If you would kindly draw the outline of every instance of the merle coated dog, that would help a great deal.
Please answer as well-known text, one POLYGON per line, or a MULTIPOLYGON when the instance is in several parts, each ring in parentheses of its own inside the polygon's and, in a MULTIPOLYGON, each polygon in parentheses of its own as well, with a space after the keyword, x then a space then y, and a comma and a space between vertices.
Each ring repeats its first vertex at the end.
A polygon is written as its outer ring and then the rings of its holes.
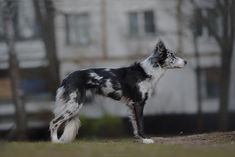
POLYGON ((62 82, 57 91, 54 113, 55 117, 50 123, 50 129, 52 142, 59 143, 63 143, 70 142, 74 140, 80 127, 79 112, 84 102, 87 90, 93 92, 91 93, 102 95, 111 98, 115 100, 124 102, 131 111, 130 119, 133 127, 134 136, 139 139, 144 143, 155 143, 152 139, 145 136, 143 128, 143 111, 147 100, 151 95, 151 93, 158 81, 167 69, 180 68, 184 67, 187 63, 183 58, 176 57, 175 53, 166 48, 163 42, 159 41, 156 45, 152 54, 147 58, 141 62, 137 62, 130 66, 113 69, 105 68, 98 68, 75 71, 67 76, 62 82), (64 129, 62 135, 58 138, 57 132, 63 123, 64 125, 64 129))

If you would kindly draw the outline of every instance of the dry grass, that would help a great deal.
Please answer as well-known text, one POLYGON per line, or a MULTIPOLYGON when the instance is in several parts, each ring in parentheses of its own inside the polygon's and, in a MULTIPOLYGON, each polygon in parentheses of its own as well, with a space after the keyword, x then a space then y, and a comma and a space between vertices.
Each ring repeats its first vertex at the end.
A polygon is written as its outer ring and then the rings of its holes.
POLYGON ((73 143, 67 144, 52 144, 49 142, 6 142, 1 144, 0 149, 0 156, 3 157, 32 157, 74 157, 72 156, 81 157, 99 157, 103 156, 108 157, 126 157, 130 156, 137 157, 162 157, 166 156, 175 157, 185 157, 183 156, 192 157, 223 157, 234 157, 235 155, 234 132, 230 133, 218 133, 206 134, 187 136, 173 137, 163 138, 155 138, 156 144, 147 145, 139 143, 131 139, 107 140, 83 140, 77 141, 73 143))

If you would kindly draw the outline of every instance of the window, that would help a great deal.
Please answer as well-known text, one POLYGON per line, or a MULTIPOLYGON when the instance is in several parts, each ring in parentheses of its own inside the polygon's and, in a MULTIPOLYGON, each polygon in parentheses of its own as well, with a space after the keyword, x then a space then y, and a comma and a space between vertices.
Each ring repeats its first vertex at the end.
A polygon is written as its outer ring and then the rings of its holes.
POLYGON ((24 92, 24 95, 27 100, 28 100, 32 98, 39 98, 39 99, 43 97, 43 98, 47 99, 51 95, 50 86, 50 82, 47 75, 48 73, 48 67, 38 67, 34 68, 27 68, 21 69, 21 87, 24 92))
POLYGON ((0 40, 3 40, 4 38, 4 29, 3 16, 0 16, 0 40))
POLYGON ((137 36, 148 35, 152 35, 156 33, 155 24, 154 16, 154 12, 150 10, 149 11, 137 12, 132 12, 128 14, 129 20, 129 32, 131 36, 137 36))
POLYGON ((42 78, 36 79, 36 78, 34 79, 22 79, 22 88, 24 92, 25 96, 40 95, 44 94, 44 95, 49 93, 48 84, 48 80, 42 78))
POLYGON ((137 34, 135 35, 139 34, 139 27, 137 26, 139 26, 138 22, 139 24, 138 19, 138 14, 136 13, 130 13, 129 16, 129 28, 131 36, 132 35, 133 35, 137 34))
MULTIPOLYGON (((30 0, 24 0, 17 4, 15 11, 16 13, 13 19, 14 25, 15 34, 16 40, 29 40, 34 39, 39 37, 39 28, 36 22, 33 5, 33 2, 30 0)), ((0 16, 0 40, 4 40, 5 39, 4 26, 3 16, 0 16)))
POLYGON ((18 6, 16 18, 16 35, 19 40, 24 40, 38 38, 39 36, 39 27, 36 21, 34 8, 33 5, 33 1, 29 0, 25 0, 20 3, 18 3, 18 6))
POLYGON ((220 91, 219 86, 220 85, 219 78, 219 68, 215 67, 212 67, 208 68, 202 69, 201 82, 202 80, 202 97, 206 99, 211 99, 220 97, 219 96, 219 89, 220 91))
POLYGON ((66 17, 66 41, 67 45, 72 45, 76 44, 87 45, 90 41, 90 30, 89 25, 90 27, 89 20, 89 15, 85 13, 83 14, 67 14, 66 17))
POLYGON ((145 32, 150 34, 154 34, 155 32, 154 17, 153 11, 147 11, 145 12, 144 13, 144 24, 145 32))

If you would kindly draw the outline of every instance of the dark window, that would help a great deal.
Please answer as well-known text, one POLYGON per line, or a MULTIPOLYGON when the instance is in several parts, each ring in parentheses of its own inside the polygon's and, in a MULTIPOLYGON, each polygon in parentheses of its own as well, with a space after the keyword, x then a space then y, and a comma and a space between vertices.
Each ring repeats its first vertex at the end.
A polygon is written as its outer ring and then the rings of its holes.
POLYGON ((219 96, 219 88, 220 90, 219 85, 220 85, 219 78, 220 74, 219 73, 219 68, 215 67, 209 67, 211 68, 206 68, 202 70, 202 79, 201 77, 202 83, 202 96, 205 98, 209 99, 214 98, 218 98, 219 96))
POLYGON ((3 21, 3 17, 1 16, 0 16, 0 40, 3 40, 4 38, 4 29, 3 26, 4 28, 3 23, 4 25, 3 21))
POLYGON ((18 4, 16 12, 15 24, 16 34, 16 38, 19 40, 27 40, 34 39, 39 37, 39 27, 36 22, 35 14, 33 5, 33 1, 29 0, 25 0, 27 1, 23 1, 20 3, 16 3, 18 4))
POLYGON ((151 35, 156 33, 154 13, 152 10, 147 10, 149 11, 132 12, 128 14, 129 26, 129 32, 131 36, 136 36, 151 35))
POLYGON ((136 13, 130 13, 129 16, 129 25, 130 35, 138 35, 139 33, 139 27, 138 14, 136 13))
POLYGON ((38 95, 46 94, 50 92, 47 91, 49 91, 48 86, 48 81, 45 79, 23 79, 22 82, 22 88, 24 92, 25 96, 38 95))
MULTIPOLYGON (((34 10, 33 5, 33 1, 29 0, 23 0, 25 1, 20 1, 20 3, 16 3, 17 5, 15 11, 15 15, 13 19, 14 24, 14 28, 15 32, 16 40, 29 40, 34 39, 39 37, 39 28, 36 22, 34 10)), ((5 36, 3 27, 3 16, 0 16, 0 40, 4 40, 5 36)))
POLYGON ((21 69, 21 80, 22 78, 21 85, 23 92, 24 90, 24 95, 25 95, 27 99, 32 97, 36 98, 37 97, 46 96, 50 95, 51 92, 49 88, 49 83, 48 72, 47 67, 38 67, 36 68, 27 68, 21 69))
POLYGON ((65 16, 66 20, 66 43, 69 45, 78 44, 85 45, 89 44, 90 40, 90 30, 89 15, 85 13, 83 14, 68 14, 65 16))
POLYGON ((153 11, 147 11, 145 12, 144 13, 144 24, 145 32, 148 33, 152 34, 155 33, 155 28, 154 19, 154 15, 153 11))

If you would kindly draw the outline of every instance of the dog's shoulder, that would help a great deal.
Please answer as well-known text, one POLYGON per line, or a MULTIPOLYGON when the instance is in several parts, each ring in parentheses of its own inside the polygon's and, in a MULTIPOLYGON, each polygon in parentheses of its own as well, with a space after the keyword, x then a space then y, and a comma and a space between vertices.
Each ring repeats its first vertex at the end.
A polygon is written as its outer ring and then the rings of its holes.
POLYGON ((135 83, 142 81, 151 77, 151 76, 148 75, 141 66, 140 63, 137 62, 127 67, 123 67, 116 69, 113 70, 113 71, 117 76, 120 80, 122 80, 126 82, 130 82, 135 83))
POLYGON ((118 69, 113 69, 113 72, 121 83, 124 97, 126 97, 132 99, 132 101, 141 101, 142 99, 142 92, 139 87, 139 83, 143 81, 148 80, 152 77, 148 75, 141 66, 140 63, 137 62, 127 67, 117 68, 118 69))

